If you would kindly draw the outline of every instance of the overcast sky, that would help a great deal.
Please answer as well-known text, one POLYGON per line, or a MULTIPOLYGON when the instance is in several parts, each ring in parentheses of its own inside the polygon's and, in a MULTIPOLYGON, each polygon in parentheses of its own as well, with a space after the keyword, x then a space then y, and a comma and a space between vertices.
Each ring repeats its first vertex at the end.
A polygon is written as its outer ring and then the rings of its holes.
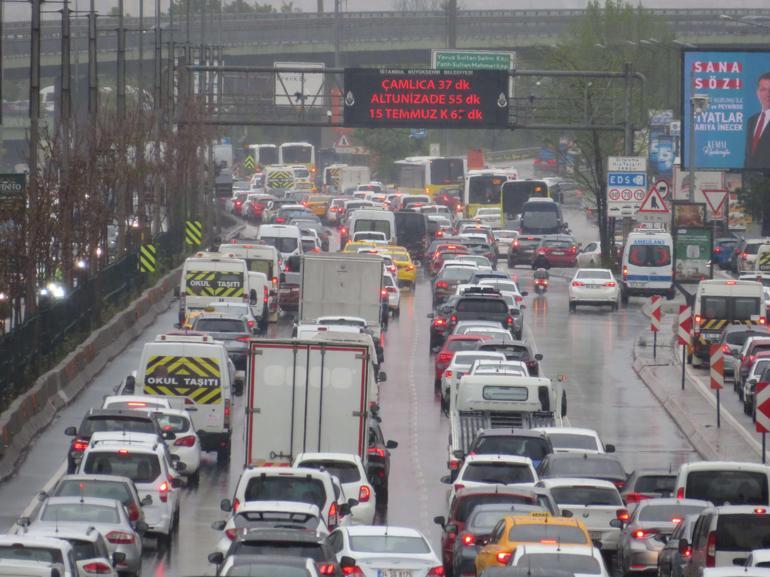
MULTIPOLYGON (((460 0, 460 5, 466 9, 524 9, 583 8, 587 0, 460 0)), ((650 8, 686 9, 691 8, 712 8, 717 9, 726 7, 733 8, 768 8, 769 4, 768 0, 642 0, 643 5, 650 8)), ((398 4, 399 0, 343 0, 343 8, 352 11, 363 11, 391 9, 398 4)), ((28 3, 10 2, 6 0, 0 0, 2 2, 6 20, 29 20, 29 9, 28 3)), ((293 5, 306 12, 315 11, 317 4, 316 0, 294 0, 293 5)), ((117 0, 96 0, 97 11, 107 14, 110 8, 117 5, 117 0)), ((139 0, 124 0, 126 12, 134 16, 138 15, 139 0)), ((81 10, 88 6, 90 0, 70 0, 71 6, 74 10, 76 2, 81 10)), ((153 14, 155 0, 145 0, 145 14, 149 15, 153 14)), ((324 0, 325 10, 333 10, 334 0, 324 0)), ((262 0, 262 3, 268 2, 277 8, 282 4, 281 0, 262 0)), ((48 10, 55 11, 60 9, 60 3, 51 4, 48 10)), ((162 10, 165 11, 169 0, 161 0, 162 10)), ((49 18, 58 17, 58 14, 49 14, 49 18)), ((426 0, 426 4, 432 4, 432 0, 426 0)))

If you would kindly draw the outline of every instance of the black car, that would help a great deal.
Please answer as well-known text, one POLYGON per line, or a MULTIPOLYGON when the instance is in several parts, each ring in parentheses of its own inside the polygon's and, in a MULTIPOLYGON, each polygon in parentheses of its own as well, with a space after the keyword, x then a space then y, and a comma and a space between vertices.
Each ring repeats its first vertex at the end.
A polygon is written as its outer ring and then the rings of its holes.
POLYGON ((440 273, 436 277, 432 284, 433 292, 433 306, 435 307, 447 300, 450 296, 455 294, 458 285, 469 283, 474 271, 472 267, 459 266, 446 268, 440 273))
POLYGON ((504 329, 513 330, 513 318, 510 316, 507 303, 500 294, 491 293, 482 289, 477 290, 470 288, 461 295, 454 304, 453 311, 449 319, 448 328, 452 330, 458 322, 468 320, 489 321, 499 323, 504 329))
POLYGON ((511 243, 508 251, 507 260, 509 268, 514 267, 519 264, 531 265, 537 249, 542 239, 542 236, 536 235, 521 235, 511 243))
POLYGON ((636 469, 631 474, 627 480, 621 495, 626 504, 637 503, 642 500, 653 498, 666 498, 674 496, 676 485, 677 473, 669 470, 649 469, 636 469))
POLYGON ((410 254, 411 258, 416 261, 425 261, 426 257, 426 253, 429 243, 428 221, 425 215, 416 212, 405 210, 394 212, 395 218, 396 238, 397 244, 406 248, 410 254))
POLYGON ((442 346, 451 331, 449 325, 454 305, 460 297, 452 294, 446 302, 437 306, 434 312, 427 315, 431 320, 429 346, 430 353, 436 348, 442 346))
POLYGON ((385 441, 382 431, 376 418, 370 418, 368 421, 368 452, 367 475, 369 481, 374 488, 378 499, 382 502, 387 502, 388 498, 388 484, 390 465, 390 450, 397 448, 398 442, 391 440, 385 441))
POLYGON ((163 431, 154 416, 146 412, 134 410, 100 409, 89 409, 78 428, 71 426, 66 428, 64 432, 66 436, 74 437, 69 448, 67 458, 67 473, 72 474, 76 472, 84 452, 88 446, 93 433, 100 432, 148 433, 156 435, 160 438, 170 440, 176 436, 172 433, 163 431))
POLYGON ((267 556, 275 557, 277 563, 282 564, 293 558, 309 559, 315 563, 320 574, 343 577, 334 552, 328 544, 325 533, 302 529, 272 528, 247 529, 238 534, 225 555, 220 552, 211 553, 208 557, 210 563, 217 565, 218 571, 227 559, 236 564, 248 564, 254 561, 262 561, 267 556))
POLYGON ((469 448, 468 453, 473 455, 482 454, 497 454, 523 456, 531 459, 536 468, 547 455, 554 453, 551 443, 545 433, 527 429, 505 428, 495 428, 480 431, 469 448))
POLYGON ((584 478, 610 481, 620 490, 624 490, 627 476, 622 464, 616 456, 610 454, 576 453, 554 453, 545 457, 538 468, 538 475, 541 479, 554 478, 584 478))

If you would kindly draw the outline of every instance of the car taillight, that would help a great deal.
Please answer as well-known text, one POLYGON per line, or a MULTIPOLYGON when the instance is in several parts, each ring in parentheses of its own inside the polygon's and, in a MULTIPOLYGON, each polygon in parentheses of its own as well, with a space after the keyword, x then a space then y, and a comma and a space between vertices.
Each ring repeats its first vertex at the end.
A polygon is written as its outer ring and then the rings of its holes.
POLYGON ((253 328, 256 324, 254 321, 250 320, 248 322, 247 320, 247 325, 249 328, 253 328))
POLYGON ((692 555, 692 547, 688 545, 683 555, 684 558, 690 558, 692 555))
POLYGON ((448 377, 452 377, 453 375, 453 371, 450 369, 448 369, 444 371, 444 376, 448 377))
POLYGON ((276 276, 272 277, 272 283, 274 287, 277 287, 279 283, 279 281, 278 277, 274 277, 276 276))
POLYGON ((702 317, 701 316, 696 314, 694 317, 694 324, 696 325, 696 329, 699 328, 702 321, 702 317))
POLYGON ((411 271, 415 270, 415 269, 414 265, 410 264, 411 265, 407 265, 406 268, 407 271, 411 271))
POLYGON ((658 532, 657 530, 649 529, 639 529, 632 532, 632 538, 639 540, 644 540, 652 536, 657 534, 658 532))
POLYGON ((317 564, 319 575, 335 575, 335 568, 334 564, 328 563, 319 563, 317 564))
POLYGON ((583 282, 579 281, 572 281, 572 283, 571 283, 573 287, 580 287, 585 286, 583 282))
POLYGON ((450 322, 453 324, 457 323, 457 316, 453 314, 450 318, 450 322))
POLYGON ((371 491, 369 487, 365 485, 362 485, 359 490, 358 500, 360 503, 369 501, 371 495, 371 491))
POLYGON ((340 228, 340 232, 342 235, 346 235, 347 233, 347 229, 344 227, 342 227, 340 228))
POLYGON ((612 483, 619 489, 617 490, 622 490, 625 486, 625 481, 617 480, 616 480, 612 483))
POLYGON ((229 399, 225 399, 224 406, 224 412, 225 424, 229 429, 231 414, 231 400, 229 399))
POLYGON ((159 485, 158 489, 161 502, 167 502, 168 498, 168 494, 170 489, 170 484, 166 480, 159 485))
POLYGON ((509 317, 506 317, 506 323, 509 327, 510 326, 513 324, 513 319, 511 316, 507 316, 509 317))
POLYGON ((475 544, 475 537, 473 534, 469 533, 464 533, 460 538, 461 543, 465 546, 474 546, 475 544))
POLYGON ((432 324, 434 325, 432 326, 442 326, 446 325, 446 320, 442 318, 439 317, 434 319, 432 324))
POLYGON ((707 543, 706 556, 706 567, 711 568, 715 567, 716 541, 717 535, 715 531, 711 531, 708 535, 707 543))
POLYGON ((459 460, 453 459, 449 461, 449 469, 452 470, 458 470, 461 463, 459 460))
POLYGON ((386 289, 388 293, 396 293, 397 291, 396 287, 394 287, 390 286, 386 289))
POLYGON ((196 438, 194 435, 187 435, 176 439, 173 446, 188 447, 194 447, 196 438))
POLYGON ((756 514, 762 514, 762 515, 766 514, 766 509, 762 507, 758 507, 753 510, 753 512, 756 514))
POLYGON ((240 505, 240 503, 239 499, 236 498, 233 503, 232 510, 233 508, 233 513, 237 512, 238 509, 240 505))
POLYGON ((455 483, 454 486, 455 491, 458 491, 465 488, 465 485, 460 483, 455 483))
POLYGON ((440 566, 435 566, 431 568, 427 574, 427 577, 444 577, 445 573, 444 568, 441 564, 440 566))
POLYGON ((381 458, 385 458, 385 450, 381 448, 377 447, 372 447, 367 450, 369 455, 374 456, 381 458))
POLYGON ((233 541, 237 538, 238 530, 235 528, 230 528, 225 530, 225 535, 229 540, 233 541))
POLYGON ((759 318, 758 323, 761 325, 765 325, 766 323, 766 317, 762 316, 760 317, 759 318))
POLYGON ((616 285, 617 284, 613 281, 608 281, 610 282, 605 282, 604 285, 606 287, 615 287, 616 285))
POLYGON ((83 570, 88 573, 95 574, 112 574, 112 568, 108 565, 102 562, 94 562, 83 565, 83 570))
POLYGON ((682 499, 685 498, 685 492, 684 487, 679 487, 677 490, 676 494, 676 498, 678 499, 682 499))
POLYGON ((630 515, 627 509, 618 509, 616 512, 616 518, 622 522, 626 522, 630 519, 630 515))
POLYGON ((650 496, 639 493, 634 492, 628 494, 624 496, 624 499, 627 504, 632 503, 637 503, 647 499, 652 498, 650 496))
POLYGON ((133 522, 139 520, 140 514, 139 508, 136 503, 132 501, 128 504, 127 509, 129 520, 133 522))
POLYGON ((364 575, 361 569, 357 566, 353 565, 354 566, 348 566, 342 567, 342 571, 344 576, 349 577, 363 577, 364 575))
POLYGON ((721 247, 715 247, 714 252, 714 253, 718 254, 721 253, 721 247))
POLYGON ((442 280, 443 281, 437 281, 435 286, 436 286, 437 289, 441 288, 445 289, 448 288, 448 284, 447 282, 442 280))
POLYGON ((436 361, 438 363, 444 363, 451 362, 452 359, 454 355, 454 353, 450 351, 441 351, 438 355, 436 361))
POLYGON ((285 222, 285 219, 282 217, 276 217, 275 220, 276 223, 281 223, 285 222))
POLYGON ((577 252, 577 247, 574 245, 570 247, 569 252, 571 254, 576 254, 577 252))
POLYGON ((336 526, 338 523, 338 519, 337 506, 336 502, 332 502, 329 508, 328 517, 328 526, 336 526))
POLYGON ((518 239, 516 239, 512 242, 512 246, 515 248, 518 248, 520 244, 518 239))
POLYGON ((747 252, 743 252, 742 254, 741 252, 741 259, 743 260, 747 260, 748 256, 748 254, 747 252))
POLYGON ((722 349, 723 353, 729 354, 730 353, 730 349, 728 345, 726 345, 726 344, 722 346, 722 349))
POLYGON ((501 552, 497 553, 496 558, 497 562, 502 565, 508 565, 506 564, 510 561, 512 554, 509 552, 501 552))
POLYGON ((71 446, 71 450, 78 452, 84 452, 88 448, 89 440, 76 438, 72 441, 71 446))
MULTIPOLYGON (((267 288, 267 286, 263 286, 263 301, 266 305, 267 304, 269 299, 269 292, 267 288)), ((253 324, 253 320, 248 322, 252 323, 250 326, 254 325, 253 324)))
POLYGON ((624 281, 625 280, 627 280, 628 274, 628 267, 624 265, 622 273, 624 281))
POLYGON ((133 534, 128 532, 122 531, 111 531, 105 536, 108 541, 113 544, 132 544, 135 542, 135 538, 133 534))

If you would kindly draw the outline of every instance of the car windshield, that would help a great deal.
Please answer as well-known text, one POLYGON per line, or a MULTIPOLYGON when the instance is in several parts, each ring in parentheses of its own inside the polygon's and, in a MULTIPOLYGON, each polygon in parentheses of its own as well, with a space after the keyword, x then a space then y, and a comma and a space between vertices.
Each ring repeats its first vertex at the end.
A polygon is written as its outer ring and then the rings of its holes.
POLYGON ((650 505, 644 507, 639 511, 638 520, 644 522, 677 523, 689 516, 698 514, 707 506, 691 505, 650 505))
POLYGON ((668 496, 675 490, 676 478, 674 475, 645 475, 637 479, 634 485, 634 491, 641 493, 649 492, 662 494, 664 496, 668 496))
POLYGON ((24 561, 50 563, 63 563, 62 553, 59 549, 12 544, 14 545, 0 545, 0 559, 15 561, 24 561))
POLYGON ((312 504, 322 509, 326 501, 326 493, 322 480, 310 477, 260 476, 249 480, 244 494, 246 501, 290 501, 312 504))
POLYGON ((588 540, 583 531, 579 527, 572 525, 563 525, 545 522, 540 523, 531 523, 517 524, 513 525, 509 531, 508 536, 509 541, 516 542, 541 542, 547 544, 587 544, 588 540))
POLYGON ((554 448, 565 449, 576 449, 591 450, 595 451, 599 449, 596 438, 592 436, 587 435, 563 433, 549 433, 548 435, 554 448))
POLYGON ((493 488, 493 492, 489 493, 469 495, 456 498, 456 505, 454 514, 451 518, 464 523, 475 507, 482 505, 495 504, 518 505, 526 505, 531 506, 535 505, 533 498, 525 495, 498 493, 493 488))
POLYGON ((89 474, 101 474, 127 477, 136 483, 149 483, 160 477, 161 469, 158 457, 155 453, 138 453, 122 449, 116 452, 96 451, 88 453, 82 472, 89 474))
POLYGON ((451 352, 475 350, 476 347, 480 339, 451 339, 446 344, 446 349, 451 352))
POLYGON ((445 280, 446 281, 458 281, 465 282, 471 278, 475 271, 475 269, 470 266, 465 266, 461 267, 450 267, 443 270, 437 278, 437 281, 445 280))
POLYGON ((525 464, 498 462, 493 463, 475 462, 471 462, 467 466, 461 476, 463 481, 499 484, 529 483, 535 481, 530 466, 525 464))
POLYGON ((213 318, 198 318, 195 323, 193 329, 197 331, 207 332, 228 333, 245 333, 247 330, 245 321, 237 319, 213 318))
POLYGON ((577 486, 573 487, 555 487, 551 488, 551 493, 557 504, 561 505, 565 504, 574 505, 615 506, 622 507, 623 503, 617 490, 607 488, 587 486, 577 486))
POLYGON ((354 535, 349 536, 351 552, 367 553, 410 554, 423 554, 430 553, 430 548, 423 538, 415 536, 368 535, 354 535))
POLYGON ((547 441, 543 438, 531 437, 519 437, 502 435, 498 436, 487 436, 485 435, 480 437, 472 450, 477 454, 502 454, 522 456, 535 460, 541 460, 550 452, 547 441))
POLYGON ((96 545, 96 543, 89 541, 73 539, 67 539, 67 540, 73 548, 76 561, 80 561, 89 559, 93 559, 101 556, 96 545))
POLYGON ((276 248, 279 252, 288 253, 295 251, 298 245, 298 239, 294 237, 261 237, 260 240, 267 244, 276 248))
POLYGON ((687 477, 685 494, 687 498, 705 500, 719 506, 726 504, 739 505, 768 505, 768 475, 764 472, 741 471, 735 470, 705 470, 703 471, 690 471, 687 477))
POLYGON ((512 506, 508 506, 493 510, 475 511, 468 520, 466 527, 472 531, 481 533, 488 532, 502 519, 506 516, 514 514, 526 514, 532 512, 545 512, 542 507, 534 505, 518 505, 512 506))
POLYGON ((103 524, 114 524, 119 522, 119 517, 116 507, 112 506, 103 506, 90 503, 77 503, 56 503, 44 505, 40 518, 41 521, 94 523, 103 524))
POLYGON ((304 468, 310 468, 320 470, 322 469, 337 477, 341 483, 352 483, 360 481, 361 477, 358 466, 354 463, 342 461, 326 460, 306 460, 301 462, 296 466, 304 468))
POLYGON ((147 418, 136 418, 126 415, 125 417, 115 416, 92 416, 85 420, 79 432, 80 436, 90 436, 94 433, 101 432, 111 432, 146 433, 155 434, 156 430, 152 421, 147 418))
POLYGON ((176 434, 186 432, 190 430, 190 423, 189 419, 181 415, 158 413, 156 413, 156 418, 162 430, 166 431, 170 431, 176 434))
POLYGON ((466 299, 459 300, 456 307, 457 312, 463 313, 499 314, 504 315, 508 313, 508 308, 505 302, 500 299, 491 299, 487 298, 479 299, 466 299))
POLYGON ((479 284, 483 286, 490 286, 495 288, 499 291, 504 292, 513 292, 518 293, 518 288, 516 283, 502 280, 490 279, 481 279, 479 284))
POLYGON ((298 542, 275 540, 266 540, 262 541, 256 541, 234 542, 227 555, 259 556, 268 555, 304 558, 309 558, 315 561, 321 561, 325 559, 324 551, 320 543, 298 542))
POLYGON ((749 513, 745 514, 719 514, 716 532, 717 536, 716 545, 717 551, 739 551, 747 553, 752 550, 770 548, 770 516, 749 513))
POLYGON ((312 577, 305 568, 299 567, 265 563, 260 561, 252 563, 235 565, 229 568, 226 572, 221 574, 225 577, 312 577))
POLYGON ((78 479, 64 479, 56 486, 53 496, 74 497, 88 497, 112 499, 120 501, 123 505, 127 505, 132 502, 133 498, 126 482, 78 479))
POLYGON ((318 528, 320 524, 320 520, 318 517, 304 513, 293 513, 282 511, 246 511, 236 515, 234 519, 234 524, 236 528, 256 528, 263 526, 289 525, 310 530, 314 530, 318 528))
POLYGON ((549 473, 553 476, 568 476, 573 475, 593 477, 603 477, 607 475, 620 478, 625 479, 625 473, 620 463, 614 460, 593 458, 585 455, 577 455, 568 457, 555 459, 549 463, 549 473))
POLYGON ((568 240, 562 240, 548 239, 542 241, 541 246, 545 248, 562 249, 568 249, 572 247, 574 243, 568 240))
POLYGON ((591 556, 587 555, 580 555, 565 553, 537 553, 535 554, 526 554, 521 556, 516 563, 516 567, 536 567, 543 571, 566 571, 575 574, 590 574, 601 575, 602 571, 599 562, 591 556))

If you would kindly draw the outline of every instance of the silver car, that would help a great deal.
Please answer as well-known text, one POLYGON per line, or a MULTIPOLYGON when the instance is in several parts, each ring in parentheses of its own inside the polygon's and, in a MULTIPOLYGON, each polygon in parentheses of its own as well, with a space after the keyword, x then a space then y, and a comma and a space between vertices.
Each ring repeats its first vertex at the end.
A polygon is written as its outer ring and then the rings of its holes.
POLYGON ((80 575, 98 575, 106 577, 116 577, 119 571, 125 570, 125 557, 123 553, 110 553, 106 540, 102 534, 92 526, 82 530, 78 529, 46 528, 29 529, 27 535, 32 536, 53 538, 65 540, 72 546, 77 567, 80 575))
POLYGON ((109 554, 123 553, 125 558, 119 567, 120 572, 138 576, 141 568, 142 544, 142 534, 148 527, 142 522, 138 522, 136 531, 132 527, 127 514, 121 502, 116 500, 87 497, 51 497, 43 501, 37 514, 31 521, 28 517, 19 519, 18 524, 30 531, 53 530, 57 528, 69 529, 77 528, 83 531, 93 527, 106 537, 109 554))

